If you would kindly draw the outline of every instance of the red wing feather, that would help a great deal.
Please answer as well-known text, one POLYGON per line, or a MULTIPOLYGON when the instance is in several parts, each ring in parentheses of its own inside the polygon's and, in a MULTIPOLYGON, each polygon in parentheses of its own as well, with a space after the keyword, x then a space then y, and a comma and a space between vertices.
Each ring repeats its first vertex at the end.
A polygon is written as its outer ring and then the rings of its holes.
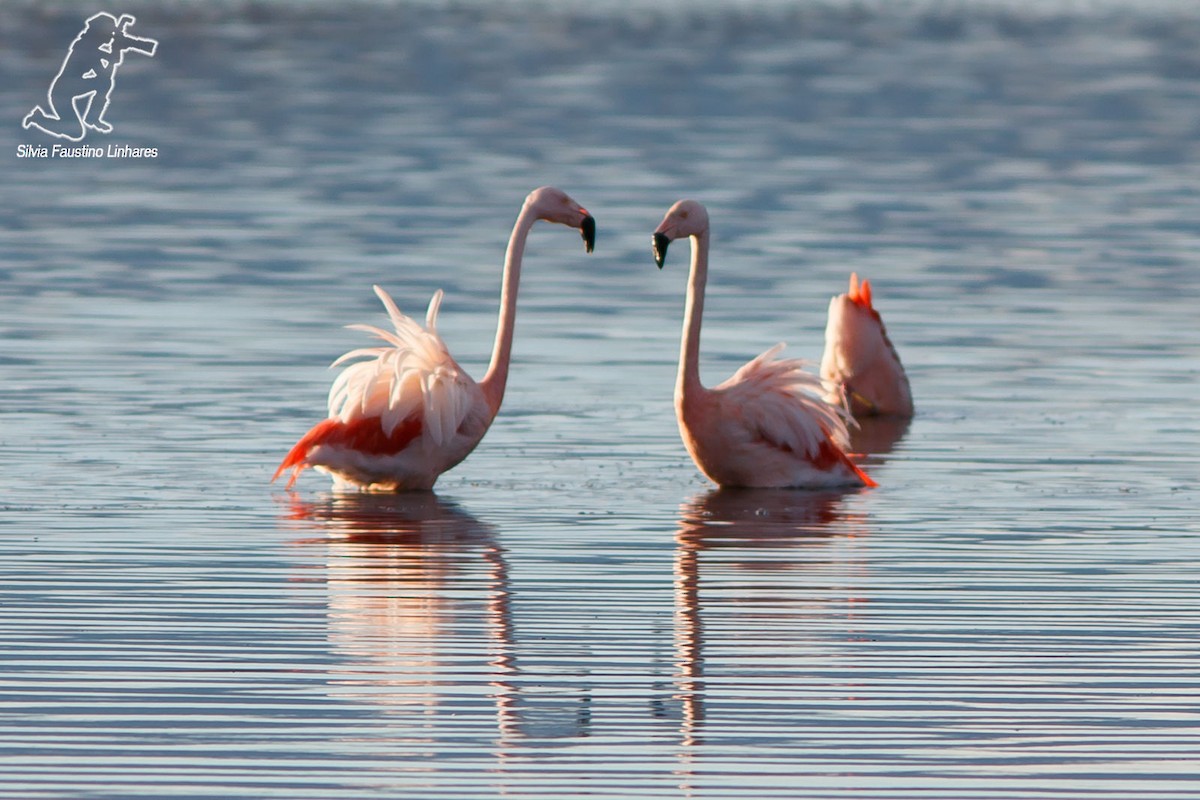
POLYGON ((850 279, 847 297, 857 305, 869 311, 874 311, 872 303, 872 292, 870 283, 868 279, 864 279, 860 282, 856 273, 852 273, 850 279))
POLYGON ((831 442, 827 440, 820 444, 817 457, 813 460, 817 467, 823 470, 828 470, 838 463, 845 464, 866 486, 874 488, 879 485, 871 478, 843 451, 831 442))
POLYGON ((846 297, 857 306, 868 313, 882 325, 882 318, 878 311, 873 307, 872 288, 869 280, 865 279, 860 282, 857 274, 852 272, 846 297))
POLYGON ((335 419, 327 419, 317 424, 294 445, 285 457, 270 480, 275 481, 286 469, 295 468, 287 487, 291 488, 299 474, 304 468, 312 466, 306 459, 313 448, 322 445, 333 445, 371 455, 393 455, 402 451, 423 432, 422 419, 418 416, 411 416, 396 426, 390 435, 384 432, 381 419, 377 417, 361 418, 348 423, 335 419))

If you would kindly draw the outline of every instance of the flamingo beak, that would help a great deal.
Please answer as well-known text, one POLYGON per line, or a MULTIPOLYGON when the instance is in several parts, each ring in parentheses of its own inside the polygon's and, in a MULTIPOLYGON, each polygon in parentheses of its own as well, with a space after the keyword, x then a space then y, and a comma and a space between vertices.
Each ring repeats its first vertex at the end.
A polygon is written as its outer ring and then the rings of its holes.
POLYGON ((596 229, 595 219, 590 214, 586 214, 580 225, 581 235, 584 241, 587 253, 592 253, 594 248, 596 229))
POLYGON ((666 234, 657 231, 653 236, 653 248, 654 260, 660 271, 663 267, 670 240, 666 234))

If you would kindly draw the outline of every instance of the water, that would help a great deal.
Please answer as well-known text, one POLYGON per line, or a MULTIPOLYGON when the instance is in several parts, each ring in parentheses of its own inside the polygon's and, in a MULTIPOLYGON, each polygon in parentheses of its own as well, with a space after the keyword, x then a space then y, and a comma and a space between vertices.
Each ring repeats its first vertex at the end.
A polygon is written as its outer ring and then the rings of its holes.
POLYGON ((1200 773, 1197 421, 1200 206, 1200 16, 1187 4, 865 4, 667 3, 639 5, 354 4, 337 13, 283 3, 133 6, 139 34, 161 40, 158 54, 122 65, 105 142, 159 148, 157 160, 15 158, 21 115, 41 99, 83 17, 74 5, 13 4, 3 18, 0 214, 0 798, 452 797, 1165 798, 1194 796, 1200 773), (854 269, 868 277, 913 384, 919 415, 903 429, 867 426, 859 437, 879 489, 839 494, 713 492, 680 445, 670 404, 684 281, 682 258, 654 270, 648 236, 669 204, 685 195, 706 201, 715 225, 702 374, 711 385, 781 338, 795 355, 819 358, 826 303, 854 269), (500 418, 474 455, 440 481, 436 497, 337 497, 313 474, 292 495, 266 482, 284 452, 322 413, 331 360, 363 339, 341 325, 383 319, 369 286, 378 281, 416 314, 438 286, 447 290, 440 327, 460 361, 478 377, 490 351, 503 245, 524 193, 543 182, 562 186, 598 217, 597 253, 585 257, 576 236, 545 226, 530 237, 510 388, 500 418))

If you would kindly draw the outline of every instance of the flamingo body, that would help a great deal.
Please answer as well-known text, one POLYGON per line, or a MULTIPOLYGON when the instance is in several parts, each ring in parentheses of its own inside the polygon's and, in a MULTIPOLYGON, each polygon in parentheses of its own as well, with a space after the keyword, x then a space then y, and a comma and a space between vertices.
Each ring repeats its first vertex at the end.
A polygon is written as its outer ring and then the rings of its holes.
POLYGON ((742 366, 734 375, 714 388, 701 393, 677 396, 676 407, 681 435, 689 453, 703 474, 722 487, 792 487, 819 488, 859 484, 876 485, 847 455, 850 440, 839 408, 821 399, 823 385, 819 379, 804 370, 801 360, 776 358, 785 345, 779 344, 742 366))
POLYGON ((824 386, 819 378, 805 371, 800 360, 777 358, 785 345, 777 345, 741 367, 733 376, 710 390, 699 379, 699 344, 707 271, 710 232, 706 208, 693 200, 680 200, 667 213, 654 234, 655 258, 661 268, 669 242, 686 236, 692 240, 692 255, 675 398, 676 414, 684 444, 699 469, 715 483, 730 487, 780 487, 813 488, 876 484, 849 457, 848 413, 843 407, 823 400, 824 386))
POLYGON ((332 475, 337 485, 396 491, 431 489, 438 476, 464 459, 482 439, 493 418, 481 387, 454 361, 435 327, 442 296, 440 289, 431 300, 424 328, 401 312, 384 289, 376 286, 375 291, 387 309, 395 332, 367 325, 350 326, 386 341, 386 346, 353 350, 333 363, 337 366, 352 361, 335 380, 329 394, 328 418, 314 426, 287 454, 272 480, 292 468, 288 489, 307 466, 332 475))
POLYGON ((860 285, 857 274, 851 274, 848 292, 831 298, 825 337, 825 348, 820 369, 821 377, 835 386, 855 416, 884 416, 911 417, 915 411, 908 379, 895 349, 888 336, 880 314, 873 306, 870 281, 863 280, 860 285))
POLYGON ((485 435, 500 408, 506 384, 512 345, 519 274, 526 236, 536 220, 545 220, 580 228, 589 253, 594 246, 595 224, 590 214, 559 189, 543 187, 529 194, 514 226, 506 255, 498 329, 491 362, 484 378, 477 383, 455 361, 435 327, 443 292, 437 291, 429 304, 425 326, 402 314, 392 298, 380 287, 374 287, 390 318, 392 331, 368 325, 348 326, 382 339, 383 346, 352 350, 335 361, 334 366, 346 365, 329 390, 327 418, 314 426, 289 450, 271 480, 291 469, 288 490, 307 467, 331 474, 336 488, 358 488, 377 491, 431 490, 440 475, 465 459, 485 435))

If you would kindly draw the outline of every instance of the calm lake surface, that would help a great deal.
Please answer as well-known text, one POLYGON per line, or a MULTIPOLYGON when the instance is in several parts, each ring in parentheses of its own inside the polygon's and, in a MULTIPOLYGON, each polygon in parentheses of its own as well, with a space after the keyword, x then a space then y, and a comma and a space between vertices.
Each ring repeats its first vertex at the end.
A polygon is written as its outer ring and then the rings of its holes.
POLYGON ((136 34, 160 41, 155 56, 127 55, 107 115, 115 130, 85 143, 157 148, 157 159, 17 157, 17 145, 55 142, 19 122, 45 94, 86 14, 76 3, 10 3, 0 19, 0 671, 0 798, 20 798, 1180 798, 1200 794, 1200 11, 1193 3, 953 2, 356 3, 338 9, 268 2, 129 4, 136 34), (668 205, 686 195, 708 204, 715 228, 701 372, 710 385, 781 339, 791 355, 819 359, 828 298, 865 274, 910 376, 919 413, 908 427, 864 426, 857 440, 879 489, 842 493, 713 491, 679 443, 671 401, 686 269, 684 252, 657 271, 649 236, 668 205), (337 496, 312 472, 290 493, 267 482, 283 454, 323 413, 332 359, 366 341, 343 324, 384 320, 370 285, 380 283, 417 316, 439 286, 447 291, 439 327, 459 361, 478 378, 490 352, 505 239, 526 192, 542 183, 562 186, 598 218, 594 255, 570 231, 537 227, 527 249, 512 376, 502 413, 477 451, 426 496, 337 496))

